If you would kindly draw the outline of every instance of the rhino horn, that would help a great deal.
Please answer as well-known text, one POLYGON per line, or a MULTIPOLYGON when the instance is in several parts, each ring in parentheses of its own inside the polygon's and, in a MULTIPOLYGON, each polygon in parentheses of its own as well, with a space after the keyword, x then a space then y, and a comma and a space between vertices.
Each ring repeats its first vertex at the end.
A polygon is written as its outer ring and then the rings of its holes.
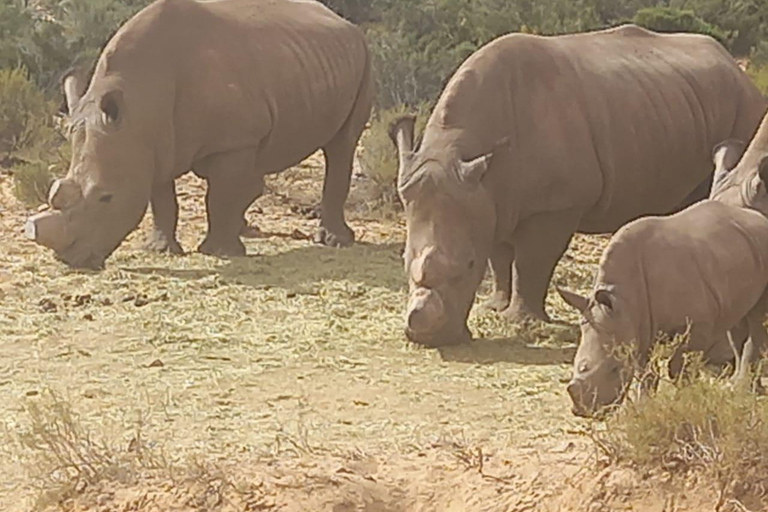
POLYGON ((438 330, 444 323, 446 319, 445 312, 445 307, 441 297, 436 291, 425 288, 417 288, 413 293, 409 301, 406 321, 409 329, 415 332, 432 332, 438 330))
POLYGON ((73 206, 82 200, 83 196, 81 187, 74 181, 66 178, 54 181, 49 192, 48 201, 51 207, 57 210, 64 210, 73 206))

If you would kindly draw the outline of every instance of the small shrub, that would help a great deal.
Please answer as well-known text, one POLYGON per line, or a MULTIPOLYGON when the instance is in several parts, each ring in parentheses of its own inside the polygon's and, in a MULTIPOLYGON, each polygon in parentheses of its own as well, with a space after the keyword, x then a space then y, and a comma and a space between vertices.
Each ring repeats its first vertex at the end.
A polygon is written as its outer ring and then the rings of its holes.
POLYGON ((67 402, 55 393, 47 391, 39 399, 25 403, 25 410, 28 421, 25 430, 17 434, 18 447, 24 452, 29 474, 39 492, 36 510, 48 510, 50 506, 72 497, 90 485, 103 481, 131 482, 136 480, 143 469, 168 468, 168 462, 145 445, 139 422, 126 449, 117 447, 115 443, 108 443, 96 438, 83 425, 79 417, 67 402))
MULTIPOLYGON (((391 123, 398 117, 410 111, 405 107, 391 109, 378 111, 374 116, 369 129, 364 135, 362 141, 362 151, 360 157, 360 162, 363 174, 378 185, 383 202, 396 202, 396 184, 398 169, 398 159, 397 152, 389 136, 388 130, 391 123)), ((416 137, 422 132, 428 119, 428 110, 425 105, 416 110, 417 117, 416 130, 416 137)))
POLYGON ((26 71, 21 68, 0 70, 0 156, 7 157, 12 154, 19 154, 35 146, 40 146, 50 143, 56 139, 56 132, 53 125, 53 117, 54 107, 30 79, 26 71))
POLYGON ((16 167, 13 172, 14 193, 17 198, 25 204, 29 206, 35 206, 46 202, 48 191, 54 179, 52 170, 48 164, 44 162, 33 162, 22 164, 16 167))
POLYGON ((723 487, 762 485, 766 483, 768 471, 768 405, 765 400, 745 390, 732 389, 720 380, 706 375, 700 362, 691 364, 699 369, 691 382, 674 384, 664 381, 655 396, 629 403, 622 407, 602 425, 595 425, 593 438, 599 450, 613 463, 625 463, 642 468, 661 468, 668 471, 702 470, 710 472, 723 487))
POLYGON ((764 95, 768 96, 768 64, 767 64, 760 67, 753 65, 748 68, 747 72, 764 95))

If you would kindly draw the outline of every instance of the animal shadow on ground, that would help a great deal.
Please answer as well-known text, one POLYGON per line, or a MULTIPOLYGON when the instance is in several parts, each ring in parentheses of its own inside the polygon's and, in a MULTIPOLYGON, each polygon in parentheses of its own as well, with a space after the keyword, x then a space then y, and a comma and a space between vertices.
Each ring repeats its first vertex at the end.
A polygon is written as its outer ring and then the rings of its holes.
POLYGON ((406 290, 400 254, 403 245, 392 243, 379 245, 360 242, 348 248, 334 249, 318 245, 309 245, 276 254, 255 254, 240 258, 222 259, 221 264, 213 268, 174 268, 152 267, 123 268, 124 271, 145 274, 152 274, 186 280, 196 280, 215 275, 224 283, 241 285, 264 289, 274 287, 295 291, 311 286, 321 281, 334 281, 345 280, 371 287, 384 287, 391 291, 406 290))
POLYGON ((441 358, 445 361, 472 364, 491 364, 503 362, 525 365, 545 366, 570 364, 573 360, 576 349, 574 345, 564 346, 545 346, 528 343, 522 340, 514 338, 508 339, 478 339, 466 344, 439 348, 441 358))

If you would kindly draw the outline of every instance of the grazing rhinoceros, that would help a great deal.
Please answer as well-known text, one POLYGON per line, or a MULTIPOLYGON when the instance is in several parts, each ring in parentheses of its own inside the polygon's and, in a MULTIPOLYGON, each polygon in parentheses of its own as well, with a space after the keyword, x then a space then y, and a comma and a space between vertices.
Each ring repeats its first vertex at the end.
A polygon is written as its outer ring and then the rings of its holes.
POLYGON ((729 331, 748 329, 749 339, 743 344, 746 333, 733 335, 737 365, 736 380, 744 380, 749 374, 748 370, 766 344, 766 333, 762 323, 765 313, 765 292, 768 285, 768 220, 761 213, 711 200, 705 200, 669 217, 647 217, 633 221, 616 232, 602 256, 592 292, 589 299, 558 288, 563 300, 582 313, 581 340, 574 362, 573 377, 567 388, 573 402, 573 413, 586 416, 605 406, 621 402, 634 375, 645 367, 658 333, 675 334, 689 330, 687 342, 676 351, 669 363, 670 376, 674 378, 681 373, 684 351, 718 352, 727 341, 729 331))
POLYGON ((553 37, 513 34, 496 39, 465 61, 448 83, 427 124, 420 147, 413 145, 413 118, 401 118, 390 127, 400 155, 399 191, 405 206, 408 234, 404 258, 411 289, 406 330, 411 341, 430 346, 457 343, 471 338, 466 321, 489 258, 495 280, 495 293, 490 305, 514 320, 530 315, 547 320, 543 302, 553 270, 575 232, 595 233, 610 232, 641 215, 669 213, 707 196, 712 177, 711 150, 720 140, 752 136, 767 103, 728 53, 710 37, 686 34, 661 35, 629 25, 605 31, 553 37))
POLYGON ((77 94, 84 89, 74 78, 66 86, 71 113, 74 153, 68 177, 55 182, 48 197, 52 210, 29 219, 26 235, 55 251, 59 258, 73 267, 99 267, 139 223, 151 201, 156 229, 152 246, 180 253, 175 234, 178 210, 173 180, 190 169, 207 180, 208 233, 199 250, 206 254, 243 255, 246 249, 239 238, 246 209, 262 193, 265 174, 283 171, 322 147, 326 161, 321 224, 315 240, 332 246, 353 243, 354 234, 345 222, 343 208, 349 188, 355 146, 369 117, 373 99, 370 57, 362 32, 314 0, 232 0, 224 1, 158 0, 129 20, 106 45, 83 97, 77 94))

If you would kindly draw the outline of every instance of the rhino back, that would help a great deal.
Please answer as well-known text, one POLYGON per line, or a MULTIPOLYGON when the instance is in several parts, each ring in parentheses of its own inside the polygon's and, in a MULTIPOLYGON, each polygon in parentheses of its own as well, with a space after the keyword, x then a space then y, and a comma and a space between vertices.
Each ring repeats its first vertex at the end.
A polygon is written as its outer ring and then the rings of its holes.
POLYGON ((743 136, 754 131, 766 103, 726 51, 710 37, 691 35, 658 35, 633 26, 599 32, 552 37, 512 34, 493 41, 464 62, 445 89, 428 124, 422 147, 443 145, 446 139, 454 140, 465 158, 490 151, 497 139, 511 137, 514 158, 506 167, 504 185, 523 209, 543 211, 576 207, 587 211, 580 230, 591 232, 609 231, 642 214, 667 213, 711 173, 710 155, 712 146, 730 136, 743 136))
POLYGON ((763 293, 768 283, 768 219, 753 211, 732 207, 713 201, 702 201, 670 217, 653 217, 641 219, 629 224, 617 232, 610 245, 622 248, 606 258, 614 261, 602 261, 599 280, 621 285, 635 295, 633 302, 639 304, 648 303, 648 312, 656 330, 669 331, 684 328, 688 319, 693 322, 711 322, 722 328, 730 328, 751 309, 763 293), (632 261, 636 265, 628 266, 626 261, 632 261))
POLYGON ((259 166, 267 172, 277 171, 295 163, 325 144, 338 132, 350 114, 361 90, 370 86, 370 71, 367 46, 360 30, 317 2, 310 0, 220 0, 214 1, 160 0, 143 11, 122 27, 105 51, 113 63, 108 71, 121 73, 127 85, 152 82, 156 103, 163 105, 159 122, 173 131, 175 173, 185 172, 193 161, 213 153, 248 147, 259 147, 259 166))

